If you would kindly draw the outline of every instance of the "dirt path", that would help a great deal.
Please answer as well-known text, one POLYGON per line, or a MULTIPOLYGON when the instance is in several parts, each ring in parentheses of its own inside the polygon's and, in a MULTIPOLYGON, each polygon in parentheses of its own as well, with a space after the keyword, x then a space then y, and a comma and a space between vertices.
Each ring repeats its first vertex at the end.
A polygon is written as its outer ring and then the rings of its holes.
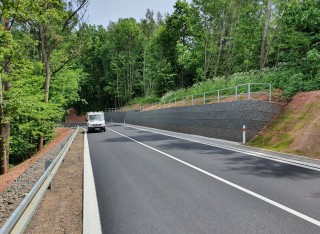
POLYGON ((76 137, 60 168, 52 181, 52 189, 47 191, 41 203, 31 221, 25 232, 30 234, 45 233, 52 233, 56 234, 61 233, 82 233, 82 221, 83 177, 83 130, 80 130, 76 137))

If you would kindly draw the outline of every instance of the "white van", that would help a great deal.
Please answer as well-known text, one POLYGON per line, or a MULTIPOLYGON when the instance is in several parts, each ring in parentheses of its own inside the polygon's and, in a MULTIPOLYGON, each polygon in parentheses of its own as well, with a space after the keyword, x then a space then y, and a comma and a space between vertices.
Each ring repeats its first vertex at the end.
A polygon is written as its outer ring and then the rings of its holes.
POLYGON ((86 119, 87 123, 88 131, 89 132, 96 130, 101 130, 105 132, 106 131, 105 127, 106 127, 105 123, 104 112, 87 112, 86 115, 86 119))

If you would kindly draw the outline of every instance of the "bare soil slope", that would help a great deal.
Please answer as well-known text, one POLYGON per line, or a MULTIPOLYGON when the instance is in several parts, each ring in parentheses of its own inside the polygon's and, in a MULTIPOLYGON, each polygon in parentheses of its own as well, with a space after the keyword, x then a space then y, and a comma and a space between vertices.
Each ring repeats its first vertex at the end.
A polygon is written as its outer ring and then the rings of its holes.
POLYGON ((307 156, 318 159, 320 159, 320 91, 312 91, 310 92, 305 92, 296 94, 289 103, 285 106, 282 114, 256 137, 250 144, 250 145, 287 153, 290 153, 307 156))
POLYGON ((68 114, 65 121, 67 123, 77 123, 86 122, 85 119, 85 115, 78 115, 77 110, 73 107, 68 110, 68 114))

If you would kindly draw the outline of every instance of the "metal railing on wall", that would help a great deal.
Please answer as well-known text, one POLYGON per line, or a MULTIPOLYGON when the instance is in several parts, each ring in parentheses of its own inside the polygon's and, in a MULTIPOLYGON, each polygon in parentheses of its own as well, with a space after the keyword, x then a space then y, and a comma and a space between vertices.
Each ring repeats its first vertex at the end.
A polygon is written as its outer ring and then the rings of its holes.
POLYGON ((255 100, 257 99, 271 102, 272 98, 272 88, 271 83, 249 83, 243 84, 227 88, 210 91, 202 93, 199 93, 181 97, 177 97, 157 103, 143 105, 139 105, 131 106, 120 108, 109 108, 105 110, 109 112, 118 111, 130 111, 135 110, 142 111, 159 109, 164 108, 168 108, 178 106, 189 106, 223 102, 227 101, 248 100, 255 100))

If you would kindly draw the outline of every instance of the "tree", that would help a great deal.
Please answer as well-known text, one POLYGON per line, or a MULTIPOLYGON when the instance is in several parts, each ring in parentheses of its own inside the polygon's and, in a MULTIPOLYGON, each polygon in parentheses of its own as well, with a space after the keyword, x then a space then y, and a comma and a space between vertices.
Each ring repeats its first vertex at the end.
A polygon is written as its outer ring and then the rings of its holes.
POLYGON ((8 115, 5 110, 4 96, 4 92, 10 92, 11 83, 9 78, 11 71, 11 58, 14 52, 13 49, 15 45, 10 30, 15 19, 18 13, 12 9, 19 9, 20 2, 16 3, 15 1, 4 1, 0 3, 1 10, 0 8, 1 21, 2 25, 0 32, 1 41, 4 42, 1 46, 0 55, 1 60, 0 83, 0 175, 5 174, 7 171, 9 163, 9 156, 10 134, 10 119, 8 115), (3 79, 3 75, 6 76, 7 79, 3 79), (4 84, 4 90, 2 89, 4 84))
MULTIPOLYGON (((38 13, 35 18, 29 21, 30 28, 35 32, 35 39, 39 41, 39 51, 40 59, 44 66, 45 79, 44 86, 44 102, 49 103, 49 95, 51 78, 57 73, 78 55, 80 46, 78 38, 74 38, 72 32, 79 23, 84 13, 80 11, 84 9, 88 3, 88 0, 74 1, 69 1, 55 0, 51 1, 45 0, 39 0, 39 4, 42 9, 38 13), (59 60, 56 60, 56 64, 51 64, 51 58, 55 52, 62 55, 59 60)), ((44 135, 40 132, 39 139, 39 149, 43 148, 44 135)))
POLYGON ((144 44, 143 61, 143 69, 142 73, 143 77, 143 81, 144 95, 146 96, 150 96, 152 92, 152 79, 150 79, 149 71, 147 68, 151 66, 148 66, 149 62, 147 58, 149 57, 147 53, 150 51, 146 50, 150 43, 152 37, 156 31, 158 27, 157 23, 155 21, 154 16, 154 12, 148 9, 147 10, 145 19, 141 20, 140 24, 141 28, 144 37, 143 46, 144 44))

